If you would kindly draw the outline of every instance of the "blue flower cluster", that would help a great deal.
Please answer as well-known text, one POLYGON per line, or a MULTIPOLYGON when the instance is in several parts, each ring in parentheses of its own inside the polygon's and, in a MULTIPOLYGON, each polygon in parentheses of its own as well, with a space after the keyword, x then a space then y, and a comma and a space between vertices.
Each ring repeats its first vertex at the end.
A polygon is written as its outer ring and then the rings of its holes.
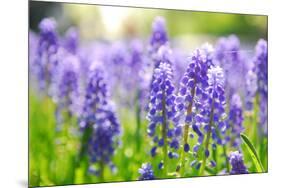
MULTIPOLYGON (((178 113, 179 112, 181 119, 183 118, 186 133, 191 125, 193 130, 198 136, 198 143, 200 144, 203 142, 204 136, 200 129, 204 114, 203 107, 208 97, 206 90, 208 86, 208 78, 207 73, 208 69, 208 65, 205 60, 204 52, 198 49, 194 53, 189 64, 187 69, 182 78, 180 83, 178 96, 176 100, 176 105, 178 113)), ((187 151, 189 147, 187 141, 187 135, 185 135, 184 142, 187 151)), ((199 148, 195 145, 194 149, 195 151, 199 148)))
MULTIPOLYGON (((30 52, 31 70, 38 88, 54 101, 56 108, 57 124, 69 123, 71 118, 78 118, 80 131, 76 135, 82 136, 80 147, 82 154, 90 159, 89 170, 97 175, 102 176, 105 167, 113 167, 113 157, 118 145, 121 128, 115 109, 115 104, 136 116, 135 136, 138 141, 143 138, 142 126, 145 122, 142 116, 145 111, 148 122, 147 131, 151 143, 150 154, 158 164, 159 173, 166 177, 171 167, 168 161, 179 162, 175 169, 183 176, 189 173, 185 167, 185 163, 189 163, 193 170, 200 170, 199 174, 204 175, 207 163, 211 167, 210 171, 219 171, 222 166, 232 166, 231 174, 248 173, 247 169, 239 152, 232 152, 229 158, 226 146, 240 150, 240 134, 244 131, 245 119, 249 117, 253 117, 254 109, 258 109, 259 123, 263 134, 267 134, 267 102, 268 98, 267 47, 267 42, 261 39, 257 44, 254 59, 247 58, 241 49, 239 38, 234 35, 220 38, 214 49, 211 45, 206 44, 195 50, 191 56, 187 56, 184 52, 172 46, 174 41, 169 39, 164 18, 157 16, 152 25, 152 34, 146 45, 142 40, 136 39, 113 42, 96 41, 85 45, 79 42, 79 31, 74 27, 66 31, 64 37, 60 37, 56 31, 56 22, 50 18, 43 19, 39 25, 40 32, 38 36, 34 33, 30 33, 30 52), (217 165, 219 155, 225 157, 226 163, 217 165)), ((155 179, 151 163, 144 163, 139 170, 140 180, 155 179)), ((136 145, 136 152, 141 152, 143 148, 136 145)))
POLYGON ((254 62, 257 68, 257 88, 259 95, 259 103, 260 111, 259 109, 260 122, 260 126, 262 130, 261 133, 263 134, 267 134, 267 112, 268 88, 268 60, 267 43, 265 40, 261 39, 257 42, 256 48, 256 52, 254 62))
POLYGON ((243 155, 238 151, 234 151, 236 152, 231 152, 229 156, 229 161, 231 165, 231 170, 230 174, 247 174, 248 172, 248 171, 245 165, 244 164, 243 159, 243 155))
POLYGON ((227 122, 227 128, 231 130, 231 132, 230 136, 228 136, 229 141, 230 141, 232 146, 235 147, 239 147, 240 143, 240 133, 244 130, 243 123, 244 118, 243 115, 242 102, 240 97, 238 94, 234 94, 230 102, 229 109, 229 114, 227 122))
POLYGON ((166 23, 164 18, 162 17, 156 17, 152 25, 152 34, 150 39, 150 43, 151 51, 157 52, 159 48, 163 45, 165 45, 168 41, 168 37, 166 27, 166 23))
POLYGON ((100 68, 94 68, 90 71, 86 89, 86 93, 80 125, 83 131, 84 129, 91 126, 92 132, 87 144, 88 153, 92 163, 96 163, 100 165, 98 174, 102 173, 105 164, 111 164, 111 158, 118 144, 117 136, 119 135, 120 131, 120 125, 117 119, 113 105, 109 100, 107 85, 105 79, 104 71, 100 68))
POLYGON ((39 89, 45 91, 47 95, 48 93, 49 85, 50 85, 52 77, 54 73, 54 70, 57 65, 57 62, 52 60, 52 58, 57 51, 59 47, 59 41, 58 36, 56 30, 56 22, 54 19, 50 18, 46 18, 41 21, 39 25, 40 33, 37 46, 37 51, 35 55, 34 66, 32 67, 34 67, 33 71, 37 78, 38 82, 39 89))
POLYGON ((248 74, 247 73, 248 68, 246 63, 245 54, 243 50, 242 52, 240 45, 240 41, 238 37, 234 35, 230 35, 229 37, 221 37, 218 41, 216 45, 215 52, 215 60, 223 69, 225 77, 225 83, 226 97, 227 101, 231 100, 232 95, 236 92, 244 92, 243 90, 245 87, 245 79, 244 75, 248 74))
MULTIPOLYGON (((148 132, 149 136, 153 137, 153 139, 156 145, 152 148, 151 153, 152 156, 155 156, 157 147, 166 147, 167 144, 169 144, 170 148, 176 151, 179 147, 178 137, 181 135, 181 127, 176 126, 173 122, 177 121, 175 105, 175 98, 176 100, 175 92, 175 88, 172 81, 172 70, 170 64, 166 63, 167 62, 162 62, 159 66, 159 68, 156 68, 154 72, 154 79, 152 84, 150 96, 149 111, 147 117, 150 123, 148 127, 148 132), (159 126, 160 130, 157 130, 159 126)), ((163 156, 167 155, 169 153, 164 153, 163 156)), ((172 157, 175 156, 171 154, 168 156, 172 157)))
POLYGON ((152 169, 152 167, 150 163, 143 163, 141 167, 138 171, 140 175, 139 180, 153 180, 154 178, 154 173, 152 169))
MULTIPOLYGON (((204 106, 201 114, 204 116, 203 120, 201 120, 203 127, 205 140, 203 144, 204 152, 202 164, 199 168, 200 168, 200 174, 203 175, 207 161, 210 155, 210 145, 212 145, 212 148, 216 148, 216 144, 223 145, 225 144, 224 136, 226 131, 225 118, 225 102, 224 79, 223 69, 218 66, 213 66, 208 69, 208 86, 207 91, 208 95, 207 100, 204 106)), ((211 165, 213 166, 216 164, 211 161, 211 165)))

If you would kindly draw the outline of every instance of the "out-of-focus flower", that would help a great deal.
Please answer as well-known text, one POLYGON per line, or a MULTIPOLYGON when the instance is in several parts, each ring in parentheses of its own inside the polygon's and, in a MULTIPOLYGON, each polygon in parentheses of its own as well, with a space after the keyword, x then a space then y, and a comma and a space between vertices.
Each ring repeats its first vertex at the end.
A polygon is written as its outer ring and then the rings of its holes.
POLYGON ((265 40, 261 39, 257 42, 256 48, 256 52, 254 60, 254 62, 257 67, 257 77, 258 85, 259 107, 260 107, 259 111, 261 131, 263 134, 267 134, 267 114, 268 88, 268 60, 267 43, 265 40))
POLYGON ((141 167, 138 171, 140 175, 139 178, 139 180, 153 180, 154 178, 154 173, 152 169, 152 167, 150 163, 143 163, 141 167))
POLYGON ((103 173, 103 169, 105 164, 111 164, 111 158, 114 152, 118 145, 118 136, 120 132, 120 125, 115 113, 114 106, 112 102, 110 101, 105 76, 104 69, 97 67, 93 67, 89 73, 87 81, 86 89, 86 93, 83 110, 80 120, 80 125, 82 130, 86 130, 87 126, 91 128, 91 135, 87 143, 87 147, 88 153, 92 163, 100 164, 97 174, 103 173))
POLYGON ((64 44, 64 48, 70 52, 70 53, 75 54, 77 53, 79 42, 79 34, 76 28, 72 27, 68 29, 65 35, 64 44))
POLYGON ((56 30, 56 22, 54 19, 50 18, 45 18, 40 22, 39 26, 40 32, 38 41, 37 52, 36 57, 34 61, 34 68, 35 74, 37 78, 39 89, 42 90, 46 91, 46 94, 48 94, 48 88, 51 82, 52 77, 57 65, 57 61, 52 61, 52 57, 57 51, 59 47, 59 41, 58 36, 56 30))
POLYGON ((216 45, 214 57, 216 58, 217 64, 221 66, 223 68, 225 80, 225 89, 227 101, 231 100, 232 95, 236 92, 239 92, 244 93, 245 87, 245 77, 247 73, 248 69, 247 63, 246 62, 246 58, 245 54, 243 50, 241 50, 239 38, 235 35, 231 35, 227 37, 221 37, 218 41, 216 45))
POLYGON ((245 165, 244 166, 243 155, 238 151, 233 151, 235 152, 231 152, 229 156, 229 161, 231 165, 231 170, 230 174, 247 174, 248 172, 248 171, 245 165))
POLYGON ((55 53, 58 47, 58 38, 56 30, 56 25, 57 27, 56 21, 52 18, 45 18, 40 22, 39 26, 40 32, 40 36, 38 50, 39 54, 41 54, 46 51, 50 52, 49 53, 55 53))
POLYGON ((227 123, 227 128, 231 130, 230 137, 229 139, 233 147, 238 147, 240 144, 240 133, 244 130, 243 123, 243 119, 244 119, 243 115, 242 102, 240 97, 238 94, 234 94, 230 102, 229 109, 229 113, 227 123))
POLYGON ((254 103, 257 91, 257 75, 253 68, 252 68, 247 72, 246 79, 246 85, 245 102, 245 107, 246 111, 251 112, 252 112, 254 107, 254 103))
POLYGON ((62 50, 57 53, 55 57, 56 61, 58 61, 58 64, 52 78, 52 82, 50 86, 50 92, 54 100, 57 104, 57 118, 60 119, 61 123, 64 121, 62 117, 63 111, 67 112, 68 118, 75 114, 76 116, 79 112, 79 108, 80 88, 80 62, 78 58, 62 49, 62 50))
POLYGON ((157 52, 160 47, 160 46, 165 45, 168 41, 168 36, 166 28, 166 23, 164 18, 162 17, 156 17, 153 22, 152 27, 152 34, 150 38, 150 46, 152 51, 157 52))

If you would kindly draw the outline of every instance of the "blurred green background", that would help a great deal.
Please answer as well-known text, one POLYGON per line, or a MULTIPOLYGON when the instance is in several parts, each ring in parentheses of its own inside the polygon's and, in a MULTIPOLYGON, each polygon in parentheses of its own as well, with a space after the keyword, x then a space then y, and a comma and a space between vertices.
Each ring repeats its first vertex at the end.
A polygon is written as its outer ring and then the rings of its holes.
POLYGON ((54 17, 58 22, 58 28, 61 33, 65 31, 71 26, 75 26, 79 28, 81 36, 84 41, 91 39, 102 39, 113 40, 128 37, 149 37, 151 30, 151 24, 155 16, 163 16, 166 20, 169 36, 172 38, 179 38, 190 43, 196 43, 192 46, 196 46, 206 41, 206 37, 211 42, 215 40, 218 36, 223 36, 231 34, 235 34, 239 36, 241 40, 249 42, 253 41, 255 42, 260 38, 267 39, 267 16, 235 14, 204 12, 177 10, 149 9, 126 7, 101 6, 82 4, 77 4, 38 2, 30 2, 30 28, 35 31, 38 31, 38 24, 43 17, 54 17))

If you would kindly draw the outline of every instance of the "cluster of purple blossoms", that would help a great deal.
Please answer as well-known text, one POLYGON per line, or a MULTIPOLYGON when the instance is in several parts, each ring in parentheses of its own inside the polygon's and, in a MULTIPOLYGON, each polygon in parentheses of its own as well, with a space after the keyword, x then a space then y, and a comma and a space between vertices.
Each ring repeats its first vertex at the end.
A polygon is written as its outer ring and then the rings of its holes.
POLYGON ((257 73, 257 89, 258 93, 259 101, 258 101, 260 109, 259 112, 260 120, 260 124, 262 131, 260 131, 264 134, 267 134, 267 111, 268 91, 268 60, 267 43, 265 40, 261 39, 257 42, 256 48, 256 52, 254 60, 254 62, 257 68, 256 75, 257 73))
MULTIPOLYGON (((225 109, 226 102, 225 100, 224 81, 224 76, 223 69, 218 66, 214 66, 216 67, 211 67, 208 71, 208 81, 209 85, 208 90, 208 99, 205 108, 204 112, 207 117, 207 123, 204 127, 204 129, 207 134, 206 142, 207 140, 208 142, 208 134, 212 137, 213 145, 217 144, 221 145, 225 144, 225 141, 223 137, 226 131, 227 126, 226 128, 225 120, 226 116, 225 109)), ((206 157, 208 157, 208 146, 205 150, 206 157)))
POLYGON ((166 28, 166 23, 164 18, 162 17, 156 17, 152 25, 152 34, 150 38, 150 51, 153 52, 157 52, 159 48, 163 45, 165 45, 168 41, 168 36, 166 28))
POLYGON ((39 26, 40 32, 38 40, 37 51, 36 56, 34 62, 34 67, 33 71, 36 76, 38 81, 39 89, 42 90, 46 91, 46 94, 48 94, 48 88, 51 82, 52 77, 55 69, 57 65, 56 61, 52 60, 53 56, 57 51, 59 47, 59 41, 58 36, 56 30, 56 23, 54 19, 50 18, 45 18, 40 22, 39 26))
POLYGON ((115 150, 118 145, 118 141, 117 137, 120 132, 120 125, 118 120, 116 116, 113 104, 109 101, 109 97, 107 85, 104 72, 102 68, 96 67, 90 71, 86 86, 86 93, 80 125, 83 130, 90 128, 91 134, 88 140, 86 141, 88 154, 92 163, 100 165, 99 167, 95 172, 96 175, 102 175, 105 165, 108 164, 112 166, 111 158, 115 150))
POLYGON ((170 158, 177 157, 177 154, 172 152, 179 148, 179 138, 181 134, 181 127, 177 126, 176 122, 177 120, 175 105, 175 101, 176 97, 174 93, 175 93, 175 88, 172 81, 172 70, 170 65, 165 62, 161 62, 159 67, 155 69, 154 74, 154 79, 151 86, 150 100, 149 107, 149 111, 147 117, 149 121, 148 132, 149 136, 153 137, 155 145, 151 150, 151 155, 155 157, 156 153, 157 147, 163 147, 163 153, 164 163, 165 161, 167 154, 170 158), (170 151, 168 151, 168 146, 169 144, 170 151))
POLYGON ((249 112, 252 112, 254 108, 254 104, 257 90, 257 75, 255 71, 255 67, 253 66, 251 69, 250 67, 246 75, 246 77, 245 96, 245 110, 249 112))
POLYGON ((234 151, 236 152, 231 152, 229 156, 229 161, 231 165, 231 170, 230 174, 247 174, 248 172, 248 171, 245 165, 244 164, 243 159, 243 155, 238 151, 234 151))
POLYGON ((231 100, 232 95, 237 92, 244 92, 245 84, 245 75, 247 74, 248 68, 246 64, 245 54, 243 52, 240 47, 240 41, 238 37, 234 35, 230 35, 229 37, 223 37, 219 39, 216 45, 216 47, 214 57, 215 59, 223 69, 225 77, 225 85, 226 95, 227 101, 231 100))
POLYGON ((68 29, 65 35, 65 37, 63 45, 66 50, 70 53, 75 54, 77 54, 79 45, 79 34, 76 28, 72 27, 68 29))
MULTIPOLYGON (((37 51, 30 51, 30 59, 32 63, 32 71, 37 78, 39 87, 47 92, 54 100, 57 106, 57 122, 64 122, 65 111, 69 117, 75 114, 79 119, 82 136, 86 133, 90 133, 82 144, 86 155, 90 158, 92 166, 99 166, 91 172, 101 177, 105 166, 113 166, 112 158, 119 142, 118 137, 121 131, 120 125, 111 98, 118 99, 116 103, 132 107, 139 105, 142 111, 146 106, 149 123, 147 131, 152 140, 153 145, 150 153, 152 157, 162 152, 163 157, 157 168, 167 170, 167 159, 178 158, 178 152, 182 155, 180 159, 185 161, 188 152, 193 154, 194 159, 190 165, 205 170, 206 160, 209 159, 212 167, 216 166, 216 162, 210 159, 210 148, 219 145, 224 146, 230 141, 232 147, 239 149, 240 141, 240 134, 243 130, 243 107, 251 111, 258 97, 260 123, 266 133, 267 127, 267 94, 268 90, 267 69, 267 42, 263 40, 259 41, 256 47, 256 54, 250 68, 246 66, 245 56, 240 49, 240 40, 235 36, 223 37, 218 41, 215 50, 207 44, 196 50, 188 61, 180 52, 171 48, 168 38, 165 20, 161 17, 157 17, 154 21, 152 27, 152 34, 149 41, 147 52, 141 40, 121 41, 110 43, 96 42, 86 46, 79 46, 79 32, 74 28, 70 28, 63 38, 59 38, 56 29, 56 23, 53 19, 47 18, 42 20, 39 26, 40 32, 39 36, 30 35, 32 48, 37 48, 37 51), (188 138, 198 137, 196 145, 190 145, 188 138), (202 159, 201 151, 203 151, 203 163, 202 159), (227 109, 225 103, 229 104, 227 109), (103 65, 98 65, 101 61, 103 65), (109 77, 104 73, 109 73, 109 77), (108 94, 113 93, 113 97, 108 94), (182 148, 182 152, 177 151, 182 148)), ((232 152, 228 160, 232 166, 231 174, 248 172, 243 162, 242 155, 238 152, 232 152)), ((139 170, 140 180, 155 179, 151 164, 145 162, 139 170)), ((137 124, 141 125, 140 109, 136 109, 138 116, 137 124)))
MULTIPOLYGON (((226 129, 225 120, 226 116, 225 111, 226 100, 225 102, 224 79, 223 69, 218 66, 213 66, 208 69, 208 79, 207 98, 206 102, 201 113, 203 118, 199 121, 202 122, 204 133, 204 143, 202 144, 204 149, 203 161, 200 170, 200 174, 202 174, 205 168, 206 162, 210 155, 210 144, 214 148, 216 148, 216 145, 225 145, 225 138, 226 129)), ((214 161, 211 161, 212 166, 214 166, 214 161)))
POLYGON ((141 167, 138 171, 140 175, 139 180, 153 180, 154 178, 154 173, 152 169, 152 167, 150 163, 143 163, 141 167))
POLYGON ((232 147, 239 147, 240 143, 240 133, 244 130, 243 123, 244 118, 243 115, 242 102, 240 97, 238 94, 234 94, 231 99, 230 101, 229 108, 229 112, 227 122, 227 128, 231 130, 230 136, 227 136, 227 138, 230 142, 232 147))
MULTIPOLYGON (((208 76, 207 78, 208 65, 203 57, 202 52, 198 48, 194 53, 189 64, 187 69, 182 78, 180 83, 179 92, 176 101, 176 108, 180 115, 179 115, 184 123, 184 132, 187 133, 190 126, 191 126, 193 130, 198 136, 198 144, 194 146, 194 151, 197 152, 199 148, 197 147, 203 142, 204 136, 201 130, 200 131, 201 124, 203 120, 203 106, 208 97, 206 91, 208 84, 208 76)), ((187 142, 187 136, 189 135, 184 134, 184 144, 186 148, 190 148, 187 142)), ((186 149, 187 152, 190 149, 186 149)))
POLYGON ((70 54, 63 50, 58 52, 56 56, 57 57, 56 61, 60 62, 59 63, 54 73, 53 80, 50 89, 55 102, 57 103, 57 114, 58 122, 63 122, 62 117, 63 111, 67 110, 67 117, 71 117, 74 114, 78 114, 78 104, 79 100, 78 100, 80 93, 79 89, 80 75, 80 62, 77 57, 70 54))
POLYGON ((147 102, 148 92, 149 94, 148 88, 150 81, 150 74, 147 74, 148 68, 149 68, 148 64, 145 59, 144 53, 144 49, 143 44, 140 40, 134 39, 129 44, 129 49, 128 60, 124 68, 124 79, 122 80, 125 93, 126 93, 126 97, 127 101, 130 100, 131 104, 139 106, 142 111, 145 107, 145 105, 143 105, 147 102), (126 91, 131 90, 131 95, 126 91))

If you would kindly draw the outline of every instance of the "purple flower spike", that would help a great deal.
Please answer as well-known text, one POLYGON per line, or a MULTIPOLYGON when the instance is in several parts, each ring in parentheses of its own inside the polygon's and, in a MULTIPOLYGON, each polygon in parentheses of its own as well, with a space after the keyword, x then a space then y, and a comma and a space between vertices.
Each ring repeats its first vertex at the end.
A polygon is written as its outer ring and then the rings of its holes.
POLYGON ((238 94, 234 94, 231 99, 229 109, 228 126, 231 130, 231 145, 234 147, 238 147, 240 144, 240 133, 244 130, 243 125, 243 117, 242 102, 240 97, 238 94))
POLYGON ((246 62, 245 55, 241 49, 240 42, 239 38, 238 37, 234 35, 229 35, 231 36, 220 38, 216 45, 215 56, 217 62, 223 69, 225 77, 225 89, 227 101, 231 100, 232 95, 236 92, 239 92, 244 93, 245 87, 245 78, 248 71, 247 63, 246 62))
POLYGON ((59 42, 58 36, 56 30, 56 23, 54 19, 50 18, 45 18, 40 22, 39 26, 40 32, 38 40, 37 50, 33 65, 34 65, 34 71, 37 78, 39 89, 45 91, 45 94, 49 94, 49 87, 51 83, 53 75, 57 66, 57 61, 52 60, 54 55, 56 54, 59 47, 59 42))
MULTIPOLYGON (((208 69, 208 65, 206 61, 206 55, 203 51, 198 49, 194 53, 189 64, 187 69, 182 78, 180 83, 179 92, 176 102, 176 107, 181 119, 180 121, 185 125, 185 129, 187 129, 191 126, 197 135, 200 137, 202 136, 200 129, 203 120, 204 110, 203 105, 207 99, 207 95, 206 90, 208 86, 208 78, 207 73, 208 69)), ((187 139, 187 135, 185 135, 185 139, 187 139)))
POLYGON ((68 29, 65 35, 65 39, 64 44, 65 49, 69 51, 70 53, 75 54, 77 53, 79 41, 79 34, 76 28, 71 27, 71 28, 68 29))
POLYGON ((224 77, 223 70, 218 66, 209 69, 208 74, 208 81, 209 85, 208 92, 208 99, 205 108, 205 112, 207 115, 207 123, 211 122, 212 126, 205 129, 206 131, 212 134, 212 138, 214 142, 215 142, 220 145, 224 143, 220 140, 222 139, 217 134, 216 128, 218 130, 221 136, 223 136, 225 132, 227 127, 226 127, 224 119, 226 115, 225 112, 225 103, 226 105, 224 94, 224 77))
POLYGON ((109 100, 109 96, 107 86, 105 74, 102 68, 98 67, 95 67, 90 70, 87 81, 85 99, 83 110, 80 120, 80 124, 82 131, 90 127, 91 135, 88 141, 87 146, 88 155, 90 156, 92 163, 103 164, 99 167, 102 172, 104 164, 111 164, 111 158, 115 151, 116 147, 118 144, 118 136, 120 133, 120 125, 115 113, 114 104, 109 100))
POLYGON ((254 107, 254 102, 257 90, 257 75, 255 71, 253 69, 255 68, 248 70, 246 77, 246 85, 245 102, 245 107, 248 112, 252 112, 254 107))
POLYGON ((78 58, 64 51, 62 51, 57 55, 58 59, 55 60, 59 62, 59 63, 56 71, 53 77, 52 85, 52 95, 54 96, 54 100, 56 101, 58 105, 58 109, 67 109, 69 115, 77 114, 78 106, 79 101, 78 101, 80 93, 80 88, 79 90, 80 84, 80 62, 78 58))
POLYGON ((267 134, 267 111, 268 91, 268 58, 267 45, 267 41, 260 39, 257 44, 256 47, 256 53, 255 57, 254 62, 257 67, 257 75, 258 87, 259 99, 259 103, 260 111, 259 109, 260 115, 259 113, 260 119, 260 123, 261 129, 262 134, 267 134))
POLYGON ((162 154, 164 162, 164 170, 168 169, 165 165, 167 164, 168 148, 169 147, 171 152, 176 151, 179 147, 179 143, 180 131, 177 129, 180 128, 173 123, 177 119, 176 116, 175 101, 176 97, 174 93, 175 92, 175 88, 172 81, 173 76, 171 66, 169 63, 163 62, 154 70, 153 78, 154 77, 153 81, 151 85, 150 100, 147 118, 151 122, 148 128, 148 132, 149 136, 154 137, 158 137, 160 141, 160 146, 158 143, 155 147, 159 146, 162 147, 162 154), (157 127, 161 127, 161 131, 158 136, 156 132, 157 127))
POLYGON ((55 53, 58 48, 58 38, 56 30, 56 25, 57 27, 56 21, 52 18, 45 18, 40 22, 39 26, 40 32, 39 47, 38 45, 39 54, 41 54, 46 51, 47 51, 50 53, 55 53))
POLYGON ((139 180, 153 180, 154 178, 154 173, 152 169, 152 167, 150 163, 143 163, 141 167, 138 171, 140 175, 139 180))
POLYGON ((151 50, 155 52, 157 52, 160 46, 166 44, 168 41, 168 37, 166 27, 166 23, 164 18, 162 17, 156 17, 152 25, 152 34, 150 40, 150 45, 152 49, 151 50))
POLYGON ((244 166, 243 158, 242 154, 238 151, 234 151, 236 152, 231 152, 229 156, 229 161, 230 163, 232 168, 230 174, 247 174, 248 172, 248 171, 245 165, 244 166))

